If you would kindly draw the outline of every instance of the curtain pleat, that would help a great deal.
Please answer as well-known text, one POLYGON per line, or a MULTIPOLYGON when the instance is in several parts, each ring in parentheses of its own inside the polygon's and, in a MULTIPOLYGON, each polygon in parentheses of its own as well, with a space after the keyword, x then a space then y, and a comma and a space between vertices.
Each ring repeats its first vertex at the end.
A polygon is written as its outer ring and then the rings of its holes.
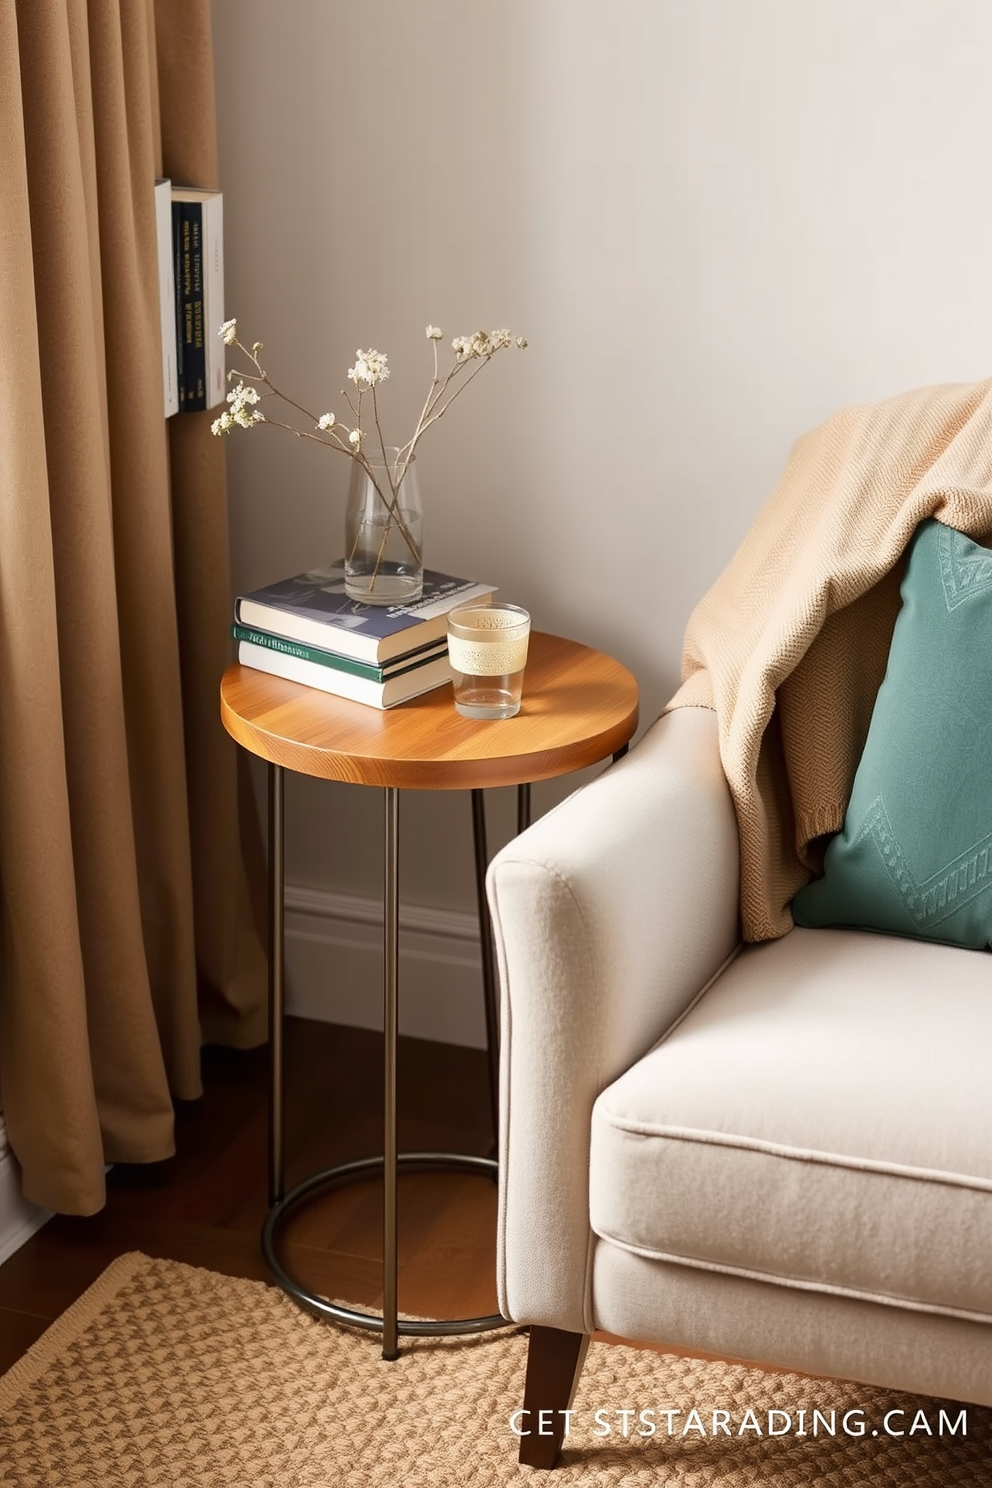
MULTIPOLYGON (((197 963, 200 977, 200 1011, 205 1041, 250 1048, 266 1037, 263 850, 252 802, 247 758, 233 746, 219 721, 219 679, 231 659, 229 549, 224 442, 210 435, 213 414, 173 417, 168 422, 173 491, 172 513, 187 760, 197 963)), ((178 184, 220 189, 214 105, 211 11, 207 0, 177 6, 162 0, 154 6, 162 147, 162 172, 178 184)))
POLYGON ((0 1000, 0 1078, 8 1136, 25 1172, 45 1175, 36 1192, 46 1204, 70 1187, 83 1213, 99 1206, 103 1196, 103 1177, 92 1172, 88 1154, 101 1142, 90 1066, 82 957, 77 915, 62 712, 53 548, 49 506, 39 340, 32 259, 24 113, 20 77, 18 19, 14 0, 0 0, 0 413, 0 621, 0 873, 3 885, 3 982, 0 1000), (52 1063, 60 1066, 61 1078, 46 1083, 47 1121, 34 1120, 34 1074, 52 1063))
MULTIPOLYGON (((22 1167, 26 1197, 63 1212, 89 1213, 103 1204, 105 1163, 156 1161, 173 1152, 173 1100, 199 1094, 200 996, 211 1022, 230 1043, 264 1038, 264 959, 249 907, 235 752, 218 724, 217 684, 227 658, 228 575, 224 473, 205 414, 176 416, 174 436, 163 420, 154 186, 170 94, 156 75, 156 14, 150 0, 0 0, 0 878, 3 890, 3 980, 0 986, 0 1091, 10 1144, 22 1167)), ((198 117, 214 154, 210 72, 181 106, 198 117)), ((210 28, 207 4, 167 6, 172 26, 194 14, 210 28)))

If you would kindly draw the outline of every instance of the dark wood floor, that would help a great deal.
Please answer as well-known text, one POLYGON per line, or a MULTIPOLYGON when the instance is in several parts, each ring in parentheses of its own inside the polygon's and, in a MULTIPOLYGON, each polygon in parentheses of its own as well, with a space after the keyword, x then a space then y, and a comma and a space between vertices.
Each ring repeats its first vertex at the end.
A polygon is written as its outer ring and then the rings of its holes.
MULTIPOLYGON (((258 1245, 266 1208, 266 1053, 204 1050, 205 1096, 177 1111, 177 1156, 159 1165, 114 1168, 108 1176, 108 1205, 90 1218, 55 1217, 0 1268, 0 1373, 9 1367, 117 1256, 133 1249, 234 1275, 269 1280, 258 1245)), ((497 1311, 494 1282, 496 1191, 488 1177, 411 1173, 400 1178, 399 1303, 403 1310, 430 1316, 463 1317, 497 1311)), ((382 1151, 381 1036, 372 1032, 291 1019, 287 1023, 286 1185, 335 1163, 382 1151)), ((483 1052, 401 1038, 398 1084, 400 1150, 447 1150, 486 1155, 492 1146, 485 1058, 483 1052)), ((286 1227, 284 1253, 291 1271, 313 1289, 368 1308, 380 1303, 381 1188, 371 1180, 328 1193, 294 1215, 286 1227)))

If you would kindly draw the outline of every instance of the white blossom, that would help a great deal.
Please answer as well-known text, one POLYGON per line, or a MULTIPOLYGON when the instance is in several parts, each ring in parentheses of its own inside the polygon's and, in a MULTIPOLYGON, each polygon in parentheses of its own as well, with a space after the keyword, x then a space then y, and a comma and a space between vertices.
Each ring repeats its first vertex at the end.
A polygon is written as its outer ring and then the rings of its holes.
POLYGON ((459 361, 491 357, 498 349, 511 343, 512 337, 510 332, 498 331, 491 334, 481 330, 470 336, 458 336, 452 342, 452 348, 459 361))
POLYGON ((257 400, 257 393, 252 389, 245 390, 255 396, 232 404, 232 408, 224 410, 211 426, 211 432, 215 435, 220 435, 228 432, 236 426, 250 428, 256 423, 265 421, 262 412, 257 409, 250 409, 247 405, 257 400))
POLYGON ((358 349, 356 353, 356 363, 348 372, 348 376, 356 385, 363 383, 372 388, 390 375, 387 363, 387 356, 373 349, 366 351, 358 349))
MULTIPOLYGON (((464 386, 499 351, 508 347, 526 348, 528 341, 505 327, 456 337, 450 343, 455 362, 443 374, 438 371, 437 342, 444 339, 440 326, 426 324, 425 337, 435 343, 433 355, 433 379, 427 401, 405 450, 409 460, 423 434, 437 421, 464 386), (480 366, 468 369, 468 361, 478 362, 480 366)), ((239 338, 236 319, 232 318, 220 325, 218 333, 226 346, 235 346, 251 359, 252 371, 228 370, 226 379, 233 385, 224 408, 210 426, 214 435, 226 434, 236 427, 250 428, 266 419, 257 404, 265 397, 276 397, 299 411, 304 411, 274 384, 258 360, 264 344, 256 340, 249 351, 239 338)), ((387 356, 375 349, 359 350, 347 376, 358 388, 357 400, 344 393, 353 417, 362 420, 362 394, 380 384, 390 375, 387 356)), ((334 432, 334 438, 322 442, 365 465, 364 446, 367 430, 339 425, 334 413, 327 412, 317 416, 310 429, 323 434, 334 432)), ((314 433, 274 420, 274 426, 287 428, 301 437, 314 438, 314 433)), ((374 408, 375 439, 384 439, 377 404, 374 408)))
POLYGON ((230 406, 220 417, 212 428, 215 433, 227 432, 234 424, 248 429, 255 423, 265 420, 261 412, 253 407, 259 400, 259 393, 254 386, 240 382, 227 396, 227 401, 230 406))

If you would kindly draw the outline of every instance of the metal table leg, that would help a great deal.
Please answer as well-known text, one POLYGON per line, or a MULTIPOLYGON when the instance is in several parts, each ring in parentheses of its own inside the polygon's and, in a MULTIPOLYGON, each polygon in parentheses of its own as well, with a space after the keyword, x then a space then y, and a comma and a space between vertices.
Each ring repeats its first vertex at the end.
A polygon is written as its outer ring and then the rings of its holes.
MULTIPOLYGON (((482 965, 490 1108, 494 1143, 498 1143, 499 1040, 498 993, 492 928, 485 883, 489 857, 488 853, 484 790, 474 788, 471 792, 477 908, 482 965)), ((517 787, 517 830, 518 834, 531 823, 531 788, 528 782, 517 787)))
POLYGON ((482 789, 473 789, 471 793, 477 910, 479 926, 483 984, 490 1110, 494 1144, 498 1139, 499 1032, 496 979, 491 919, 489 913, 485 885, 488 857, 484 793, 482 789))
POLYGON ((269 1071, 268 1146, 269 1204, 282 1202, 284 1192, 284 1089, 283 1078, 284 1056, 283 1036, 284 1031, 284 768, 270 763, 268 767, 268 884, 269 904, 268 965, 269 1071))
POLYGON ((382 1356, 385 1361, 399 1358, 399 1336, 459 1336, 507 1326, 507 1320, 499 1314, 461 1319, 416 1321, 398 1318, 397 1169, 426 1171, 455 1170, 495 1178, 498 1166, 491 1158, 440 1152, 397 1153, 396 1082, 398 1023, 399 896, 398 891, 398 789, 385 790, 384 953, 384 1155, 341 1164, 317 1173, 285 1192, 283 1115, 284 935, 283 767, 269 765, 269 1011, 270 1015, 269 1110, 269 1209, 261 1235, 262 1252, 276 1283, 304 1308, 330 1320, 382 1333, 382 1356), (378 1174, 383 1176, 383 1309, 380 1315, 340 1306, 307 1289, 288 1273, 278 1256, 279 1227, 297 1207, 330 1187, 378 1174))
POLYGON ((517 835, 521 833, 531 824, 531 783, 521 783, 517 790, 517 835))
POLYGON ((390 1360, 398 1358, 397 1309, 397 1221, 397 1164, 396 1087, 398 1019, 399 896, 398 891, 398 792, 394 786, 384 789, 385 842, 384 909, 384 1125, 383 1170, 384 1195, 383 1210, 383 1325, 382 1358, 390 1360))

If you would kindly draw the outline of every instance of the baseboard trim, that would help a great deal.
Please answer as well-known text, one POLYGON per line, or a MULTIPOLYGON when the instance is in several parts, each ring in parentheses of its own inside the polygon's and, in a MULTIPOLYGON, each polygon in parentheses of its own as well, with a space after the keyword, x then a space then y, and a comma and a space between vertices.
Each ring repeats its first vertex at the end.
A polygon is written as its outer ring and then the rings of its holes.
MULTIPOLYGON (((289 884, 285 888, 286 1006, 291 1014, 358 1027, 382 1027, 382 904, 378 899, 289 884)), ((400 915, 400 1033, 475 1048, 485 1048, 485 1024, 478 920, 473 913, 402 904, 400 915)))
POLYGON ((52 1217, 50 1212, 30 1203, 24 1199, 21 1190, 19 1168, 9 1146, 2 1114, 0 1112, 0 1266, 52 1217))

